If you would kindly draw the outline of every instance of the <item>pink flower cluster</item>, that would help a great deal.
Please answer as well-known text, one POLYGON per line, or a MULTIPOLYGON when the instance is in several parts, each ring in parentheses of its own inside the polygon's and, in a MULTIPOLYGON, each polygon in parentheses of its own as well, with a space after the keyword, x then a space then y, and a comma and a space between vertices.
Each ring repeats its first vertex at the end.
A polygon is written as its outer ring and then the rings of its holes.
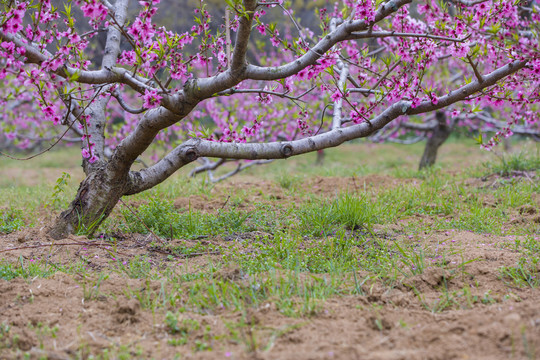
POLYGON ((80 7, 83 12, 84 16, 90 18, 90 23, 96 30, 100 23, 106 19, 108 13, 108 9, 103 5, 101 1, 95 0, 86 0, 86 2, 80 7))

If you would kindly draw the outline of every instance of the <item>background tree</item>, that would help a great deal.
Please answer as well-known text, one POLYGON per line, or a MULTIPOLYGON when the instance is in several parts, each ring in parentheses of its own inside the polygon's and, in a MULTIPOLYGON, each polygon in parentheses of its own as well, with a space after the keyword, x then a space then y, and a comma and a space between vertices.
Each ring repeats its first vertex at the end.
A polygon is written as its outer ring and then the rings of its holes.
POLYGON ((168 30, 154 22, 160 0, 139 1, 139 12, 131 18, 128 0, 107 1, 87 0, 66 3, 56 9, 49 1, 12 1, 3 5, 0 35, 3 59, 1 75, 14 85, 2 89, 5 103, 30 96, 39 109, 35 113, 35 122, 48 121, 81 131, 83 166, 86 176, 69 208, 61 214, 51 229, 51 235, 58 238, 83 227, 91 233, 108 216, 121 197, 144 191, 162 182, 180 168, 201 157, 260 160, 284 158, 335 146, 352 139, 369 136, 392 122, 403 121, 404 117, 436 111, 461 102, 468 106, 483 107, 488 105, 496 111, 512 113, 507 129, 484 145, 490 148, 515 125, 527 127, 535 126, 539 92, 540 63, 538 44, 539 15, 533 10, 529 19, 519 17, 520 6, 508 1, 457 2, 455 16, 444 10, 446 5, 433 2, 418 4, 421 20, 409 16, 409 0, 371 1, 346 1, 318 11, 321 22, 321 35, 303 28, 281 1, 226 1, 229 17, 214 19, 204 2, 199 2, 193 27, 183 33, 168 30), (156 141, 169 135, 171 128, 186 131, 192 136, 143 171, 131 171, 132 164, 156 141), (248 54, 251 39, 265 43, 260 49, 281 54, 277 57, 266 57, 258 64, 248 61, 248 54), (324 116, 325 107, 315 106, 314 99, 334 103, 331 130, 321 133, 315 127, 324 116), (273 12, 292 22, 295 35, 267 20, 273 12), (131 128, 129 132, 114 132, 114 119, 123 116, 131 128), (103 51, 96 51, 91 45, 103 31, 106 35, 103 51), (207 121, 213 121, 222 131, 206 131, 207 121), (80 24, 75 14, 81 11, 88 24, 80 24), (458 80, 448 81, 458 70, 462 71, 458 80), (381 44, 381 50, 372 50, 373 40, 381 44))

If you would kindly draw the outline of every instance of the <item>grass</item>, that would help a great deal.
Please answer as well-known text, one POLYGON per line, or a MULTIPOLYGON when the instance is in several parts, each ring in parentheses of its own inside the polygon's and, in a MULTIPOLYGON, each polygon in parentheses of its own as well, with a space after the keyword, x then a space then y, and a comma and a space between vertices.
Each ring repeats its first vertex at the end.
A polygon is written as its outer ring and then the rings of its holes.
POLYGON ((11 208, 9 209, 0 209, 0 234, 8 234, 12 232, 17 231, 21 229, 25 226, 24 216, 22 211, 11 208))
POLYGON ((540 271, 538 270, 540 267, 540 257, 536 256, 531 257, 523 257, 519 259, 518 263, 514 266, 509 267, 505 266, 500 269, 500 275, 503 280, 508 281, 519 287, 530 287, 534 288, 540 286, 540 271))
POLYGON ((534 171, 540 169, 540 150, 538 147, 535 155, 534 154, 522 151, 516 153, 506 154, 501 154, 497 156, 499 161, 486 162, 482 165, 486 168, 486 173, 495 173, 502 176, 511 176, 517 172, 534 171))
MULTIPOLYGON (((308 157, 295 160, 292 167, 303 172, 299 176, 283 170, 283 163, 276 162, 268 167, 273 174, 263 176, 284 192, 282 202, 274 194, 260 193, 252 188, 235 188, 227 192, 227 201, 216 187, 203 179, 175 178, 144 194, 134 196, 101 226, 110 259, 108 263, 97 269, 90 268, 91 259, 84 253, 79 255, 80 262, 64 265, 46 258, 18 258, 16 262, 0 260, 0 280, 45 278, 60 272, 76 278, 86 302, 97 302, 122 296, 137 301, 143 311, 150 311, 156 327, 167 332, 167 346, 194 353, 214 350, 229 343, 241 344, 248 354, 269 351, 278 338, 301 326, 304 319, 323 315, 327 300, 340 297, 369 298, 398 289, 407 289, 415 294, 418 306, 432 313, 500 303, 502 296, 474 282, 468 272, 472 261, 460 249, 424 241, 437 233, 455 231, 513 237, 500 247, 520 254, 517 262, 499 268, 496 277, 510 287, 537 289, 539 285, 540 229, 536 222, 515 222, 523 208, 536 208, 539 183, 522 177, 506 178, 517 171, 538 170, 538 155, 522 154, 486 163, 481 174, 474 168, 455 174, 447 172, 442 167, 420 172, 401 167, 401 161, 387 155, 381 163, 358 163, 358 153, 328 151, 325 168, 313 167, 308 157), (338 189, 329 196, 318 195, 304 185, 311 176, 358 176, 378 171, 392 174, 400 185, 376 188, 338 189), (122 234, 156 234, 164 243, 148 235, 147 253, 122 259, 114 259, 122 234), (254 310, 264 308, 270 303, 282 317, 296 321, 279 328, 269 329, 255 321, 251 314, 254 310), (223 205, 209 210, 175 206, 174 199, 190 196, 208 201, 221 200, 223 205), (225 333, 217 335, 212 325, 200 320, 205 316, 232 313, 239 315, 225 321, 225 333), (126 280, 126 284, 116 292, 105 291, 109 282, 118 277, 126 280), (479 176, 498 175, 478 185, 466 183, 474 172, 479 176), (429 283, 424 279, 435 271, 443 273, 441 280, 429 283)), ((33 224, 37 212, 47 203, 50 209, 62 209, 78 181, 63 174, 55 184, 13 188, 11 196, 2 188, 0 197, 13 199, 9 208, 0 210, 0 233, 7 234, 33 224)), ((122 344, 114 344, 92 358, 132 358, 140 352, 122 344)), ((0 327, 0 348, 16 349, 17 345, 9 325, 3 323, 0 327)), ((43 325, 32 328, 40 342, 57 335, 54 326, 43 325)), ((378 314, 373 323, 382 332, 387 330, 378 314)), ((91 351, 80 343, 80 357, 88 357, 91 351)), ((248 178, 260 175, 260 168, 245 173, 248 178)), ((413 146, 405 157, 415 155, 422 149, 413 146)))

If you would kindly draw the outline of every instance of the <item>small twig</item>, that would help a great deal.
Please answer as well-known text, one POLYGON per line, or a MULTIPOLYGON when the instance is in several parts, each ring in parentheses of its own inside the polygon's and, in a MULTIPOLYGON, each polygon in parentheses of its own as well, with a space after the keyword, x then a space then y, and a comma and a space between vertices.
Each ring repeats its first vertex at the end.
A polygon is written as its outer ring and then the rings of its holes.
POLYGON ((229 195, 224 203, 219 210, 220 211, 224 209, 228 202, 230 198, 230 195, 229 195))
MULTIPOLYGON (((87 242, 83 242, 61 243, 56 243, 52 242, 54 243, 41 244, 37 245, 30 245, 12 248, 8 249, 0 250, 0 253, 8 252, 12 251, 28 249, 48 247, 57 246, 93 246, 107 251, 110 249, 105 248, 104 245, 97 243, 87 242)), ((126 254, 123 254, 119 253, 119 254, 124 255, 126 254)))
POLYGON ((231 60, 231 45, 230 26, 230 9, 226 7, 226 42, 227 60, 227 64, 228 68, 230 68, 231 60))
POLYGON ((174 252, 161 249, 159 248, 153 247, 148 250, 156 252, 166 255, 173 255, 180 258, 190 258, 199 256, 210 255, 218 255, 222 254, 218 251, 215 251, 203 253, 180 254, 175 254, 174 252))
MULTIPOLYGON (((30 160, 38 156, 47 152, 57 145, 72 128, 75 122, 83 115, 86 110, 90 105, 96 98, 102 90, 105 85, 103 85, 97 88, 96 93, 87 105, 82 109, 81 109, 79 113, 67 128, 57 140, 44 150, 38 153, 28 157, 24 158, 18 158, 2 152, 0 150, 0 156, 4 156, 10 159, 20 161, 25 161, 30 160)), ((68 107, 66 115, 66 120, 68 115, 68 114, 73 111, 68 107)), ((69 102, 69 106, 71 106, 71 102, 69 102)), ((60 99, 63 99, 62 95, 60 99)))
POLYGON ((484 81, 483 77, 482 76, 478 70, 477 66, 469 55, 467 55, 467 57, 468 61, 472 68, 477 79, 478 79, 479 83, 483 83, 484 81))
POLYGON ((352 177, 353 184, 357 193, 359 192, 359 190, 358 186, 356 182, 356 177, 354 174, 352 177))

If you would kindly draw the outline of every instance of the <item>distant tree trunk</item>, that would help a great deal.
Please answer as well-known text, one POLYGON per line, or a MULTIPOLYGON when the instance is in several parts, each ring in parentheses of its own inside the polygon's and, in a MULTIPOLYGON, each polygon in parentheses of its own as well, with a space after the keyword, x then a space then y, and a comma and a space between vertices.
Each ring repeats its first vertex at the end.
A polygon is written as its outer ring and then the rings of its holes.
POLYGON ((4 133, 0 133, 0 150, 5 150, 9 148, 10 142, 6 135, 4 133))
POLYGON ((511 149, 511 142, 510 138, 503 138, 503 142, 504 150, 505 152, 509 152, 511 149))
POLYGON ((430 138, 428 138, 424 152, 419 165, 420 170, 425 168, 430 167, 435 164, 436 159, 438 150, 441 145, 447 140, 452 131, 453 126, 447 124, 445 112, 441 111, 436 111, 436 119, 438 124, 435 128, 430 138))
POLYGON ((316 165, 323 165, 325 156, 324 150, 318 150, 317 152, 316 165))

